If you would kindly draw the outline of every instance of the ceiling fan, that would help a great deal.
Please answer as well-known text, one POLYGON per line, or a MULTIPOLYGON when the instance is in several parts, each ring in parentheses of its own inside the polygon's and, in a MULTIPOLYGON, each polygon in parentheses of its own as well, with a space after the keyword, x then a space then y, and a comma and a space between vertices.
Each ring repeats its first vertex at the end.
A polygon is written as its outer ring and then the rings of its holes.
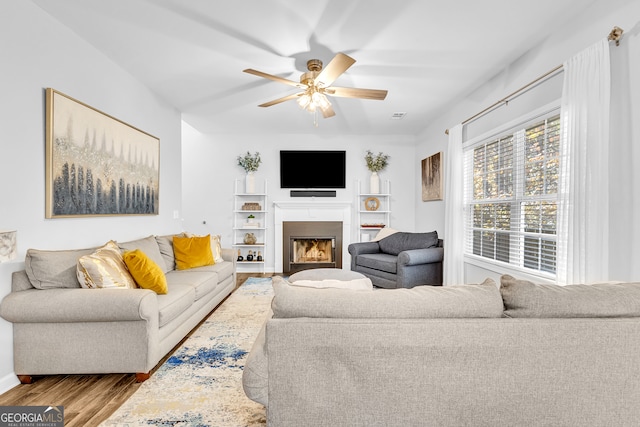
POLYGON ((326 95, 338 97, 378 100, 384 100, 387 94, 387 90, 335 87, 330 85, 356 61, 344 53, 338 53, 324 69, 321 59, 312 59, 307 62, 307 67, 309 71, 302 74, 298 82, 252 69, 245 69, 244 72, 302 89, 302 91, 273 100, 259 105, 259 107, 269 107, 287 101, 296 99, 301 108, 313 113, 316 118, 314 122, 317 127, 317 113, 319 109, 325 119, 336 115, 326 95))

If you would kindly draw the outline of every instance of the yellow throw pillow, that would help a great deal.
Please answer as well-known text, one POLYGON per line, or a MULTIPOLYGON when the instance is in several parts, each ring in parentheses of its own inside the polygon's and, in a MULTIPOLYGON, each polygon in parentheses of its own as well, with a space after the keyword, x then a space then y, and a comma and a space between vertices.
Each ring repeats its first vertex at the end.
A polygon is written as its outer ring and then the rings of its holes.
POLYGON ((192 268, 215 264, 211 248, 210 235, 202 237, 195 236, 189 237, 185 237, 173 236, 173 244, 177 270, 184 270, 192 268))
MULTIPOLYGON (((210 235, 210 240, 212 253, 214 260, 214 264, 219 263, 224 261, 222 254, 221 235, 217 234, 218 235, 210 235)), ((186 232, 185 231, 184 236, 189 237, 204 237, 206 236, 201 236, 186 232)))
POLYGON ((148 257, 145 253, 138 249, 125 252, 123 256, 124 261, 135 281, 141 288, 152 290, 158 294, 166 294, 168 291, 166 277, 160 266, 148 257))
POLYGON ((110 241, 91 254, 82 256, 77 261, 76 275, 80 284, 83 288, 94 289, 104 288, 133 289, 137 287, 135 281, 128 271, 118 246, 114 241, 110 241))

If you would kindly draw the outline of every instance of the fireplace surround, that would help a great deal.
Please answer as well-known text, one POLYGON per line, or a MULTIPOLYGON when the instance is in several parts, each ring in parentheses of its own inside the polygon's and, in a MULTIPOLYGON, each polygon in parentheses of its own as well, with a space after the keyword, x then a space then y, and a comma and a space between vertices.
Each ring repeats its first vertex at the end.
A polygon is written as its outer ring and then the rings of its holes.
POLYGON ((336 221, 284 221, 283 226, 282 240, 283 256, 283 273, 290 274, 307 269, 318 268, 342 268, 342 222, 336 221))

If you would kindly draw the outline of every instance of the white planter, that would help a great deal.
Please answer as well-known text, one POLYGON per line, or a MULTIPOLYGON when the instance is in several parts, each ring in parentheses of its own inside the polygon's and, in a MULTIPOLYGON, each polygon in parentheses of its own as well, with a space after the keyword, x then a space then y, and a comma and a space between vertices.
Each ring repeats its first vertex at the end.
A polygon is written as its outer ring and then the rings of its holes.
POLYGON ((379 194, 380 192, 380 179, 377 173, 378 172, 372 172, 370 179, 370 193, 373 194, 379 194))
POLYGON ((249 194, 251 194, 255 193, 255 180, 254 173, 252 172, 248 172, 246 176, 245 185, 245 192, 249 194))

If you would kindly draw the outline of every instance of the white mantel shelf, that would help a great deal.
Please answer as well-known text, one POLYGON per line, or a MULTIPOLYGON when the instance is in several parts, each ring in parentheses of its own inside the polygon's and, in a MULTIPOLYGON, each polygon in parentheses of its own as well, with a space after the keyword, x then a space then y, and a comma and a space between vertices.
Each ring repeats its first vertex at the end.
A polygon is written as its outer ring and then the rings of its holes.
POLYGON ((274 201, 274 220, 275 224, 274 237, 274 268, 276 273, 283 273, 283 222, 294 221, 306 222, 323 221, 337 221, 342 222, 342 228, 343 232, 342 239, 343 244, 342 253, 342 264, 343 268, 347 268, 350 263, 347 248, 351 241, 352 201, 336 200, 328 200, 321 198, 316 198, 312 197, 299 200, 274 201))

